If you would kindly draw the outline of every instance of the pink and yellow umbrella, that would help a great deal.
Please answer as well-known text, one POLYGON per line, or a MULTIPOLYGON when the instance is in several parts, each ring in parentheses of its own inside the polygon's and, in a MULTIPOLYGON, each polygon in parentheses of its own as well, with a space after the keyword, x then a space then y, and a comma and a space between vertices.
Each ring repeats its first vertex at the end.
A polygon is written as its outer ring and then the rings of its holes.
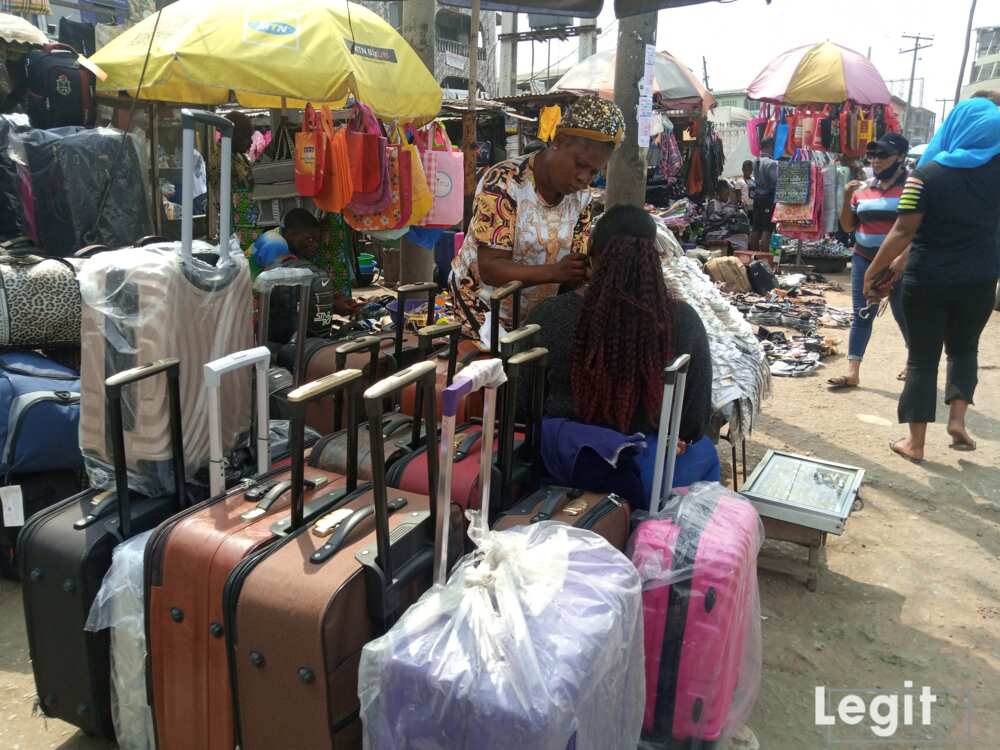
POLYGON ((849 101, 863 105, 891 103, 891 95, 882 77, 872 63, 864 55, 831 42, 827 41, 790 50, 776 58, 757 76, 747 89, 747 98, 783 105, 797 105, 817 103, 843 103, 849 101))

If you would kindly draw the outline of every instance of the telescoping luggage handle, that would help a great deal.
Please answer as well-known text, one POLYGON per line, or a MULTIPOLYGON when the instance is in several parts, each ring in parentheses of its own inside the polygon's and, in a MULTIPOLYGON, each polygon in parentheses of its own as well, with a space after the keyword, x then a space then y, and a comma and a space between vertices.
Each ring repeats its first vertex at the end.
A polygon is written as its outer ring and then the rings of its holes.
POLYGON ((222 420, 220 396, 221 380, 223 374, 254 365, 256 369, 256 443, 257 473, 262 474, 270 469, 268 393, 267 378, 271 352, 265 345, 234 353, 204 365, 204 376, 208 399, 210 443, 209 478, 211 495, 216 496, 225 491, 225 477, 222 441, 222 420))
POLYGON ((439 475, 438 479, 433 580, 439 584, 445 583, 448 572, 447 552, 449 548, 449 508, 453 470, 454 444, 457 411, 461 401, 473 392, 481 388, 485 389, 480 461, 480 477, 479 484, 481 491, 479 522, 481 532, 485 534, 488 529, 489 508, 491 488, 495 418, 498 389, 507 379, 500 359, 494 359, 474 361, 460 372, 453 383, 444 390, 442 396, 442 423, 440 443, 439 475))
MULTIPOLYGON (((350 354, 367 351, 369 355, 369 367, 370 371, 364 380, 366 386, 374 384, 378 378, 378 366, 382 351, 382 344, 386 340, 385 336, 373 335, 369 336, 361 336, 349 342, 342 344, 335 349, 335 363, 336 371, 340 371, 346 368, 347 359, 350 354)), ((342 391, 336 395, 335 404, 333 431, 337 432, 343 428, 343 411, 344 395, 342 391)))
POLYGON ((207 111, 184 108, 181 110, 182 134, 182 222, 181 233, 183 261, 189 264, 192 260, 193 231, 194 147, 194 124, 198 122, 215 127, 221 134, 221 153, 219 197, 220 203, 219 238, 220 242, 220 263, 224 265, 231 262, 228 245, 231 226, 231 171, 233 123, 224 117, 207 111))
POLYGON ((657 452, 655 459, 654 474, 649 507, 651 514, 656 515, 662 510, 664 495, 669 496, 673 483, 683 399, 690 360, 690 354, 679 355, 669 366, 664 369, 664 386, 658 431, 657 452))
POLYGON ((504 413, 501 420, 500 457, 501 493, 503 497, 512 491, 515 425, 520 379, 524 377, 523 370, 529 370, 531 387, 530 392, 530 418, 526 427, 525 439, 529 455, 533 457, 540 457, 542 415, 543 409, 545 381, 544 375, 548 360, 549 350, 542 347, 534 347, 528 350, 514 354, 506 360, 506 367, 508 382, 505 388, 504 413))
POLYGON ((509 297, 513 296, 512 308, 512 324, 515 329, 519 327, 523 282, 515 280, 503 286, 493 290, 490 295, 490 355, 494 357, 498 356, 500 352, 500 315, 501 303, 509 297))
MULTIPOLYGON (((384 623, 390 620, 398 607, 399 589, 409 581, 408 573, 420 565, 420 559, 410 560, 412 564, 395 571, 391 554, 388 494, 385 477, 384 440, 381 430, 370 430, 374 502, 376 522, 376 546, 378 561, 366 560, 365 565, 379 580, 379 586, 368 585, 368 597, 370 613, 384 623)), ((412 384, 425 391, 423 402, 425 419, 428 426, 426 432, 430 527, 432 535, 440 522, 437 505, 438 467, 438 435, 433 426, 436 420, 436 401, 435 394, 436 366, 434 362, 422 361, 369 387, 363 394, 369 425, 381 424, 384 400, 412 384)))
POLYGON ((118 373, 105 380, 105 395, 110 420, 112 447, 115 469, 115 479, 120 532, 123 539, 131 537, 131 507, 128 480, 122 407, 122 390, 125 386, 162 373, 166 374, 168 388, 169 427, 171 438, 174 490, 178 510, 184 507, 186 497, 179 380, 180 362, 175 358, 165 358, 118 373))
POLYGON ((306 335, 309 319, 309 305, 312 282, 315 275, 309 268, 273 268, 262 272, 253 283, 258 296, 258 345, 266 346, 269 339, 270 325, 270 298, 274 289, 280 287, 298 287, 298 320, 295 344, 295 357, 293 367, 293 382, 295 386, 301 385, 305 375, 303 366, 306 335))
POLYGON ((423 282, 398 286, 397 291, 397 307, 398 317, 395 330, 395 346, 396 368, 403 368, 403 347, 404 331, 406 323, 406 304, 409 299, 421 293, 426 293, 428 306, 426 326, 430 326, 434 324, 435 303, 438 287, 435 282, 423 282))
MULTIPOLYGON (((291 470, 291 514, 287 532, 291 533, 302 527, 307 520, 304 509, 305 473, 305 423, 307 406, 318 399, 346 391, 348 423, 347 434, 347 462, 346 485, 341 495, 345 496, 357 490, 358 476, 358 420, 355 392, 364 373, 357 369, 346 369, 328 375, 292 390, 287 397, 291 418, 289 441, 292 461, 291 470)), ((281 528, 280 523, 271 529, 281 528)))

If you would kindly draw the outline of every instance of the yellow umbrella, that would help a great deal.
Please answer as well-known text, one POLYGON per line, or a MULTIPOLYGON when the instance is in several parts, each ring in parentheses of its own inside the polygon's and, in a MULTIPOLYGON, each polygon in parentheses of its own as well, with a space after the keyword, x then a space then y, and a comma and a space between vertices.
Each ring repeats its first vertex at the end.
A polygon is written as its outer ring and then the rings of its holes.
POLYGON ((244 107, 271 108, 304 106, 306 101, 341 106, 351 92, 385 119, 429 119, 438 113, 442 94, 440 86, 411 47, 387 22, 361 5, 339 0, 179 0, 116 37, 91 58, 108 76, 98 84, 99 91, 136 93, 151 34, 155 31, 140 99, 198 104, 219 104, 230 101, 230 91, 244 107))

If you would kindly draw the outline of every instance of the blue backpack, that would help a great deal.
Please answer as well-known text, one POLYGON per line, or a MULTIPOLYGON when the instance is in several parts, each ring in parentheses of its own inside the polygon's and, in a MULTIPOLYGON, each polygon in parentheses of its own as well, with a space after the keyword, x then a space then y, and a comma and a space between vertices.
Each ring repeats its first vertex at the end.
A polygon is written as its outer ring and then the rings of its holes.
POLYGON ((83 463, 79 446, 80 380, 77 372, 33 352, 18 351, 0 353, 0 466, 0 476, 58 470, 81 470, 83 463))

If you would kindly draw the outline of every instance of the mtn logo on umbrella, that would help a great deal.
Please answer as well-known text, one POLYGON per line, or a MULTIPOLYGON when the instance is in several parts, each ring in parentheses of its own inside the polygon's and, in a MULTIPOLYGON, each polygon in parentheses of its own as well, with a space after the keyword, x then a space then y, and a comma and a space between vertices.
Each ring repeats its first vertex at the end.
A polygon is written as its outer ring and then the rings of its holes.
POLYGON ((296 33, 296 27, 285 23, 265 21, 250 21, 247 26, 256 31, 267 34, 278 36, 286 36, 296 33))

